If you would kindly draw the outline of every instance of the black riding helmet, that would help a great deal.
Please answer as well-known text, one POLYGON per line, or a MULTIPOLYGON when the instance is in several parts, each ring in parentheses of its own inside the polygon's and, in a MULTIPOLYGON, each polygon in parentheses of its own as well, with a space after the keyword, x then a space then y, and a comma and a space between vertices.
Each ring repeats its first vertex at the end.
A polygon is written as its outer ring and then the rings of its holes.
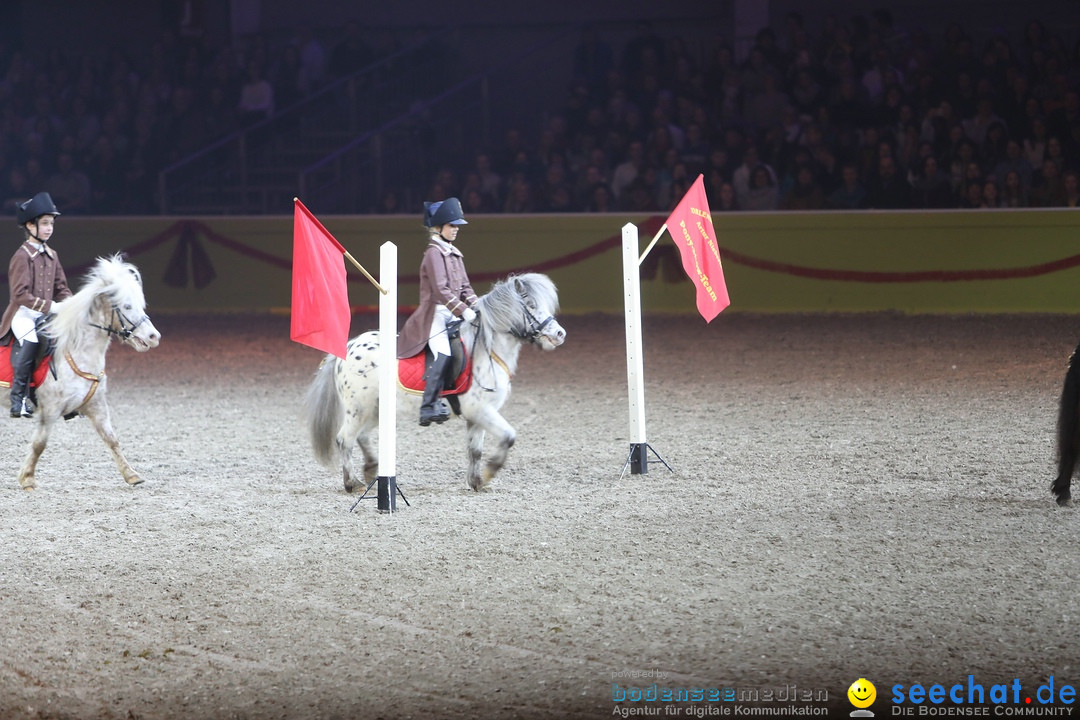
POLYGON ((16 207, 16 222, 21 228, 25 223, 34 221, 42 215, 50 215, 57 216, 61 215, 48 192, 40 192, 30 199, 20 204, 16 207))
POLYGON ((451 197, 443 201, 424 203, 425 213, 424 212, 425 227, 432 228, 437 228, 446 224, 459 225, 468 224, 464 217, 462 207, 458 198, 451 197))

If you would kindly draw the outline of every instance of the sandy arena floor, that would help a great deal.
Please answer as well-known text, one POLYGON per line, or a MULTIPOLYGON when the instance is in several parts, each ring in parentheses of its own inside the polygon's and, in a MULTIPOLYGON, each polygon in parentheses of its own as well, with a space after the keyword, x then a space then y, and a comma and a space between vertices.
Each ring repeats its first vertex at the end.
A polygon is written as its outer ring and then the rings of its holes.
MULTIPOLYGON (((646 475, 620 474, 629 447, 622 317, 563 317, 568 343, 552 354, 525 351, 506 413, 519 438, 491 494, 466 490, 462 422, 424 429, 400 417, 397 478, 411 505, 388 517, 343 491, 339 474, 314 464, 301 421, 301 398, 321 355, 289 341, 287 318, 157 316, 163 345, 145 355, 114 345, 109 356, 109 396, 123 447, 146 483, 127 488, 87 420, 58 426, 39 467, 37 492, 23 492, 15 480, 32 424, 3 418, 0 498, 0 718, 147 720, 362 718, 605 718, 619 710, 613 686, 824 689, 834 717, 848 716, 847 687, 860 676, 874 680, 883 699, 893 684, 961 682, 1080 683, 1071 631, 1078 617, 1080 510, 1058 509, 1049 497, 1056 407, 1066 362, 1080 335, 1076 317, 723 316, 708 326, 698 317, 646 319, 647 437, 675 472, 653 460, 646 475)), ((354 333, 375 325, 374 317, 355 320, 354 333)))

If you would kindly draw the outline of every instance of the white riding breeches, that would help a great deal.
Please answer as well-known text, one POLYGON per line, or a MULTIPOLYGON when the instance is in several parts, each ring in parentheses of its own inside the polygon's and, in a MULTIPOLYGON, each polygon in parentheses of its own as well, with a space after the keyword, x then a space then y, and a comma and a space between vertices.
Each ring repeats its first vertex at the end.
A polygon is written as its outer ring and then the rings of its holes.
POLYGON ((453 314, 443 305, 436 306, 431 328, 429 334, 428 345, 434 355, 440 355, 451 356, 449 339, 447 331, 447 323, 452 321, 454 318, 453 314))
POLYGON ((19 306, 12 318, 11 323, 11 330, 13 335, 20 343, 25 342, 38 342, 35 325, 36 320, 43 314, 41 312, 32 310, 24 306, 19 306))

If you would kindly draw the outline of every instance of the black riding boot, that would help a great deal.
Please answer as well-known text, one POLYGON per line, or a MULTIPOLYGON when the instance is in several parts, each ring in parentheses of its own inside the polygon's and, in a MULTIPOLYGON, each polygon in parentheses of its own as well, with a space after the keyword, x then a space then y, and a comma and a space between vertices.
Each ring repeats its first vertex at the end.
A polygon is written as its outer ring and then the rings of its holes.
POLYGON ((31 399, 30 379, 33 372, 38 343, 26 341, 22 342, 13 341, 10 358, 13 372, 13 377, 11 385, 11 409, 10 413, 12 417, 32 417, 34 408, 31 399))
POLYGON ((449 410, 444 402, 440 399, 439 394, 443 388, 444 378, 450 358, 449 356, 439 354, 427 363, 424 379, 425 383, 420 415, 419 425, 426 427, 432 423, 441 424, 449 418, 449 410))

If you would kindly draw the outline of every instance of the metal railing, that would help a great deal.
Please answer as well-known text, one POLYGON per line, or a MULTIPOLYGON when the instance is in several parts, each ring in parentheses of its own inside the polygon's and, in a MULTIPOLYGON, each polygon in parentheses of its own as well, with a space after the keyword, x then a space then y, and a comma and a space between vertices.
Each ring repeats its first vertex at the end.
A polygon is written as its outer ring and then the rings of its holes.
POLYGON ((534 72, 533 68, 547 66, 545 53, 563 52, 569 38, 577 36, 578 29, 570 28, 545 39, 495 67, 475 74, 425 101, 417 102, 405 113, 357 137, 331 153, 299 170, 295 180, 298 196, 316 199, 319 213, 351 213, 381 212, 380 199, 390 190, 397 194, 398 206, 407 212, 419 207, 439 168, 471 168, 474 152, 491 146, 493 126, 501 123, 504 115, 523 112, 522 107, 506 108, 509 104, 521 102, 523 78, 534 72))
POLYGON ((327 154, 358 136, 409 110, 416 98, 450 82, 445 54, 428 52, 435 40, 428 37, 375 63, 352 76, 329 83, 318 92, 283 109, 268 118, 218 139, 199 151, 158 171, 157 201, 160 214, 260 214, 291 206, 296 170, 327 154))

